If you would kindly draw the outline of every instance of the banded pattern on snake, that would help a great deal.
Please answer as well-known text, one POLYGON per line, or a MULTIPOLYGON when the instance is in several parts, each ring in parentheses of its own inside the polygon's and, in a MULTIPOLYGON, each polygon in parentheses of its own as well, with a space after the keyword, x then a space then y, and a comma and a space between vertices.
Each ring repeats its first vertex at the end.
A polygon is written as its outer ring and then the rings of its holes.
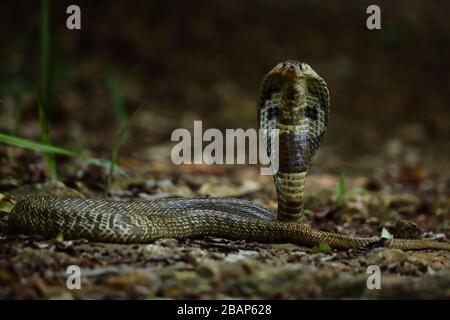
MULTIPOLYGON (((329 109, 329 93, 326 83, 308 64, 296 61, 286 61, 276 65, 266 76, 261 85, 258 117, 261 129, 279 129, 279 172, 274 175, 278 201, 278 216, 265 207, 246 200, 229 198, 162 199, 150 201, 131 201, 127 202, 99 199, 67 198, 42 194, 32 194, 25 197, 16 204, 10 216, 10 227, 14 232, 50 236, 63 232, 67 239, 85 238, 93 241, 127 243, 137 243, 150 242, 160 238, 192 238, 204 236, 213 236, 251 241, 268 242, 291 242, 308 246, 326 243, 336 249, 362 248, 379 245, 393 247, 407 250, 434 249, 450 250, 450 243, 440 241, 421 239, 393 239, 387 242, 377 237, 369 238, 360 238, 316 230, 300 222, 303 211, 303 193, 306 176, 313 157, 319 147, 327 125, 329 109)), ((269 155, 273 151, 270 138, 267 145, 269 155)))

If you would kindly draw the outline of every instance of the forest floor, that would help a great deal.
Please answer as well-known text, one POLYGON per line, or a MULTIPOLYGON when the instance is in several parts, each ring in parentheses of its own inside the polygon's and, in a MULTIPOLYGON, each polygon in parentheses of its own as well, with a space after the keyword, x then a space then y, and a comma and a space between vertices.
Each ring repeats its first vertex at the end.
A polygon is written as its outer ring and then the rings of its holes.
MULTIPOLYGON (((180 240, 164 238, 153 243, 129 245, 95 243, 84 240, 45 239, 8 233, 8 212, 17 199, 37 188, 40 184, 23 185, 11 177, 2 179, 1 203, 3 212, 0 221, 0 298, 66 299, 119 298, 226 298, 272 298, 276 299, 323 298, 450 298, 450 252, 429 250, 410 252, 395 249, 377 248, 370 250, 330 251, 318 248, 313 249, 293 244, 268 244, 212 238, 180 240), (78 265, 81 269, 81 290, 69 290, 66 285, 68 265, 78 265), (381 289, 369 289, 367 283, 370 273, 367 268, 372 265, 378 266, 381 271, 381 289)), ((423 230, 412 229, 427 238, 448 238, 450 234, 446 178, 423 167, 398 167, 381 180, 374 176, 355 175, 345 178, 345 204, 337 210, 335 189, 339 181, 339 175, 314 172, 310 174, 307 185, 305 222, 319 229, 360 236, 380 235, 383 227, 397 237, 405 236, 395 223, 406 220, 413 222, 423 230)), ((110 196, 114 199, 151 199, 170 196, 233 196, 252 200, 276 210, 276 199, 271 177, 259 175, 258 168, 239 166, 175 166, 164 161, 150 160, 137 165, 130 159, 133 167, 138 168, 131 177, 117 178, 110 196)), ((100 189, 105 178, 102 169, 89 166, 63 180, 67 185, 89 196, 101 197, 100 189)), ((15 170, 19 167, 30 175, 42 175, 37 167, 29 164, 37 155, 33 152, 3 147, 5 162, 2 171, 15 170)), ((318 158, 328 158, 326 146, 318 158)), ((128 163, 125 158, 120 160, 125 167, 128 163)))

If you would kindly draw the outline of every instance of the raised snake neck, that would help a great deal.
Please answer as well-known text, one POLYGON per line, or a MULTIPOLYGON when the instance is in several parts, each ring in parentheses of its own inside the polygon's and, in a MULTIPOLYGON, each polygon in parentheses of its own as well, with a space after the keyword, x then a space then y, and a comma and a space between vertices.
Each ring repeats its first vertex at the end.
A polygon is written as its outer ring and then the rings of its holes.
MULTIPOLYGON (((320 144, 327 125, 329 108, 329 93, 325 82, 309 65, 296 61, 285 61, 275 66, 265 77, 261 85, 258 109, 259 127, 265 129, 279 129, 279 170, 274 176, 278 200, 278 213, 277 218, 270 210, 252 202, 240 199, 225 198, 165 199, 150 201, 118 201, 99 199, 68 198, 42 194, 31 194, 18 201, 9 218, 11 230, 19 233, 34 234, 52 237, 62 231, 66 239, 82 238, 102 242, 133 243, 151 242, 159 238, 192 238, 204 236, 212 236, 251 241, 270 242, 290 242, 310 246, 325 243, 336 249, 364 248, 376 245, 388 246, 407 250, 428 249, 450 250, 450 243, 423 239, 396 239, 385 241, 377 237, 369 238, 359 238, 316 230, 300 222, 303 211, 303 194, 306 175, 312 159, 320 144)), ((272 142, 269 138, 267 145, 269 156, 272 151, 272 142)))

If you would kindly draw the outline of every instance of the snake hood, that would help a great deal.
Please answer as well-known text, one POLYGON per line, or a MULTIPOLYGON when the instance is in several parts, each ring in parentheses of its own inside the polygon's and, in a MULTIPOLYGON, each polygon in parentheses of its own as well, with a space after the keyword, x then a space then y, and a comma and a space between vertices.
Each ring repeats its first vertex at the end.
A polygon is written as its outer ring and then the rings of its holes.
POLYGON ((260 127, 265 127, 265 119, 261 118, 261 112, 266 111, 262 109, 269 108, 271 119, 285 125, 300 125, 304 124, 306 120, 323 122, 322 134, 327 126, 329 107, 329 93, 325 82, 308 64, 293 60, 289 60, 277 64, 265 77, 262 83, 260 91, 259 114, 260 127))
POLYGON ((267 143, 267 154, 273 159, 278 159, 279 170, 274 176, 278 199, 278 219, 294 221, 301 218, 303 211, 303 194, 305 181, 312 159, 319 147, 327 126, 330 102, 328 89, 325 82, 308 64, 293 60, 289 60, 278 64, 267 74, 262 82, 258 107, 259 123, 260 128, 270 130, 277 129, 279 147, 275 149, 273 136, 269 136, 267 143), (277 149, 279 154, 272 154, 277 149))

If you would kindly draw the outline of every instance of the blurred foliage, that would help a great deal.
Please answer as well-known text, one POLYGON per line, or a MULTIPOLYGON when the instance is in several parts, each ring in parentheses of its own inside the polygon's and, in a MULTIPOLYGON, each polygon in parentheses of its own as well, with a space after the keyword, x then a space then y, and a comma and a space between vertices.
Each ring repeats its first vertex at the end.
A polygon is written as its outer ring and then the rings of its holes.
POLYGON ((205 126, 222 128, 255 126, 257 90, 263 75, 279 61, 292 58, 305 61, 326 79, 331 92, 330 126, 324 143, 334 145, 350 141, 354 150, 378 146, 385 138, 409 124, 420 126, 427 139, 445 141, 450 132, 447 122, 448 116, 450 57, 450 22, 446 17, 450 3, 441 1, 438 5, 423 1, 379 1, 382 13, 382 30, 370 31, 365 27, 366 9, 371 1, 274 1, 270 0, 232 1, 136 1, 131 4, 118 1, 78 1, 82 14, 82 30, 69 32, 66 27, 66 9, 70 1, 51 1, 46 17, 43 2, 19 2, 0 3, 0 42, 8 44, 0 47, 0 89, 3 102, 0 111, 0 131, 13 132, 15 127, 8 114, 20 114, 21 131, 30 137, 38 135, 29 124, 38 121, 32 107, 24 106, 23 112, 15 113, 22 103, 20 97, 31 93, 38 73, 43 83, 52 79, 51 109, 44 102, 55 141, 59 144, 72 141, 105 154, 111 151, 103 142, 115 136, 115 119, 118 114, 117 105, 123 105, 127 111, 142 103, 144 113, 129 130, 127 145, 131 149, 167 141, 173 128, 191 126, 194 119, 203 119, 205 126), (110 87, 115 85, 110 69, 121 75, 122 103, 111 103, 111 90, 102 85, 106 76, 110 87), (351 121, 354 129, 345 130, 351 121), (79 130, 66 129, 78 126, 79 130))
MULTIPOLYGON (((41 141, 46 145, 52 145, 52 140, 50 135, 50 131, 44 107, 42 103, 40 98, 38 98, 38 111, 39 119, 41 134, 41 141)), ((58 179, 57 169, 54 154, 50 153, 44 152, 44 156, 50 178, 53 181, 57 181, 58 179)))
POLYGON ((347 199, 345 185, 345 173, 341 172, 339 179, 339 181, 336 187, 335 196, 335 207, 338 209, 342 208, 345 204, 347 199))
POLYGON ((49 102, 50 84, 50 80, 49 76, 50 72, 50 5, 49 0, 41 0, 41 9, 40 32, 40 83, 39 81, 40 94, 43 104, 47 109, 49 102))
POLYGON ((116 76, 112 73, 110 73, 107 78, 107 84, 114 108, 115 113, 117 136, 112 147, 110 161, 110 165, 103 194, 105 198, 109 195, 110 190, 113 178, 114 170, 117 160, 119 149, 122 142, 124 138, 128 128, 128 115, 124 103, 124 99, 116 76))

